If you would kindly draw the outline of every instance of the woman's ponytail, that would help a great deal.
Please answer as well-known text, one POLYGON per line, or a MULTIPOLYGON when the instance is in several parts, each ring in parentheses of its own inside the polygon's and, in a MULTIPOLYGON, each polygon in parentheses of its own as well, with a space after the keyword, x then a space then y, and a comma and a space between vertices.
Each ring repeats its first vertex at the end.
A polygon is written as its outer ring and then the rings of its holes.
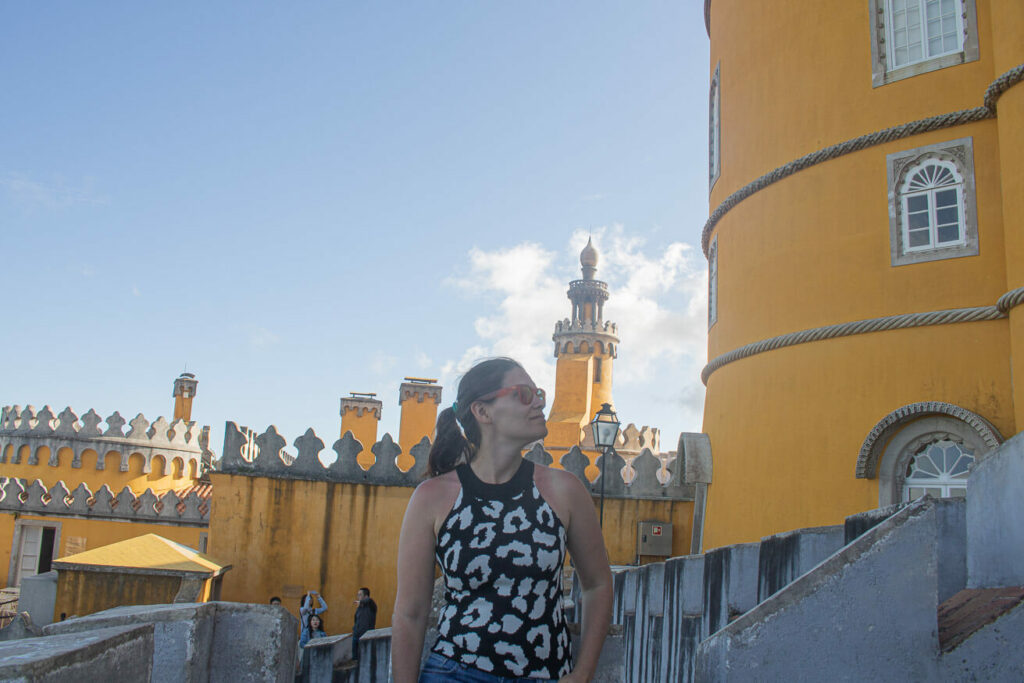
POLYGON ((469 442, 463 434, 458 424, 454 410, 450 407, 441 411, 438 417, 435 430, 435 439, 428 456, 428 477, 438 476, 454 469, 462 458, 469 460, 471 447, 469 442))

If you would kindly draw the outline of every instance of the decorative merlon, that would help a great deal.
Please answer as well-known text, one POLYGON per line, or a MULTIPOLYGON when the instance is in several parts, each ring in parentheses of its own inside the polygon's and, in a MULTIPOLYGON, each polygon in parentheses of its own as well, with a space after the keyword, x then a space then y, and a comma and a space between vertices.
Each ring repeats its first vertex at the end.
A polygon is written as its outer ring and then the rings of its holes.
POLYGON ((576 333, 594 333, 615 336, 617 335, 617 324, 613 322, 592 322, 579 319, 574 321, 566 318, 561 321, 556 321, 554 335, 560 335, 576 333))
POLYGON ((413 399, 421 403, 425 400, 432 399, 437 406, 441 403, 442 389, 441 385, 410 382, 403 382, 400 387, 399 405, 413 399))
POLYGON ((382 401, 373 398, 362 396, 353 396, 340 399, 340 415, 344 416, 347 412, 354 411, 358 417, 362 417, 366 412, 370 412, 379 422, 382 414, 382 401))
MULTIPOLYGON (((292 442, 298 454, 293 457, 284 452, 287 442, 273 425, 259 435, 232 422, 226 422, 223 452, 218 471, 226 474, 389 486, 414 487, 425 479, 431 442, 425 437, 409 451, 415 463, 410 470, 403 472, 396 463, 402 449, 388 433, 369 449, 375 457, 373 465, 365 471, 356 459, 364 447, 349 430, 330 447, 338 457, 325 467, 318 456, 326 445, 311 428, 292 442)), ((684 501, 693 500, 693 485, 683 480, 681 464, 674 452, 657 456, 648 448, 642 448, 637 455, 627 459, 616 452, 611 453, 606 467, 608 479, 605 485, 605 496, 611 498, 660 499, 684 501)), ((561 456, 560 465, 577 476, 595 496, 601 491, 600 475, 593 483, 587 479, 585 471, 590 461, 577 445, 561 456)), ((525 457, 545 466, 554 461, 538 442, 525 457)), ((602 468, 603 454, 597 461, 597 467, 602 468)), ((636 430, 638 441, 643 430, 636 430)))
POLYGON ((169 423, 162 415, 151 423, 140 413, 128 423, 117 411, 105 419, 106 429, 99 427, 105 421, 94 410, 90 410, 80 419, 69 406, 55 416, 48 405, 37 411, 31 404, 23 409, 16 405, 3 407, 0 413, 0 463, 7 462, 7 452, 11 452, 10 463, 20 463, 22 447, 29 446, 28 465, 38 465, 38 451, 46 446, 49 450, 48 466, 59 467, 59 452, 66 447, 73 452, 72 467, 81 467, 81 456, 87 449, 97 452, 97 469, 105 469, 104 456, 113 451, 120 455, 120 471, 127 471, 130 454, 139 453, 145 459, 144 472, 149 474, 153 457, 160 455, 168 464, 176 457, 186 463, 195 462, 198 470, 212 459, 213 453, 209 449, 209 428, 179 419, 169 423))
POLYGON ((191 526, 207 526, 209 522, 209 501, 194 490, 182 497, 172 490, 158 497, 150 488, 136 496, 127 485, 116 496, 105 483, 94 494, 84 482, 80 484, 71 492, 63 481, 59 481, 48 490, 40 479, 29 483, 23 479, 0 476, 0 511, 45 515, 68 516, 177 524, 191 526))

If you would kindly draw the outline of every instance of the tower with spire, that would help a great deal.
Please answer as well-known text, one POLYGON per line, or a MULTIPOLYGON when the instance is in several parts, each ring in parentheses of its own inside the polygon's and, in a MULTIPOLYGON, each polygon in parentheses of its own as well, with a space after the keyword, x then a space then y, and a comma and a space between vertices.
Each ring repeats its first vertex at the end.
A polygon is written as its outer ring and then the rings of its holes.
POLYGON ((598 251, 589 240, 579 256, 583 278, 570 282, 567 295, 571 303, 571 317, 557 322, 553 336, 556 365, 556 384, 548 421, 548 435, 544 444, 553 453, 569 449, 583 441, 583 430, 603 403, 612 404, 612 367, 619 343, 616 324, 604 321, 604 303, 609 299, 608 284, 595 278, 599 257, 598 251))

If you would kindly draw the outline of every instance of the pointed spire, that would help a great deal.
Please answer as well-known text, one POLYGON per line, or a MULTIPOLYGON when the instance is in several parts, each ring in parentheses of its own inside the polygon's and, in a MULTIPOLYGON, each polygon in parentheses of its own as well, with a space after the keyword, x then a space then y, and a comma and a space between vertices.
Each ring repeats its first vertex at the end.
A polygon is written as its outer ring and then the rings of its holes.
POLYGON ((582 268, 583 279, 588 280, 594 279, 599 258, 598 252, 592 243, 592 237, 590 237, 587 244, 581 252, 580 257, 580 261, 582 268))

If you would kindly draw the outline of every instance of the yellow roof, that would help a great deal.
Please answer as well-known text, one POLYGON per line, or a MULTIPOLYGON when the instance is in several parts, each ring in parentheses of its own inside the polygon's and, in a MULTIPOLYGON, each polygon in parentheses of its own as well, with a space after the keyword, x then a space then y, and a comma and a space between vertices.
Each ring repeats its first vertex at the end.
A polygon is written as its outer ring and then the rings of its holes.
POLYGON ((134 568, 159 572, 193 572, 217 575, 230 567, 198 551, 155 534, 151 533, 61 558, 53 563, 57 569, 87 568, 85 566, 116 569, 134 568))

